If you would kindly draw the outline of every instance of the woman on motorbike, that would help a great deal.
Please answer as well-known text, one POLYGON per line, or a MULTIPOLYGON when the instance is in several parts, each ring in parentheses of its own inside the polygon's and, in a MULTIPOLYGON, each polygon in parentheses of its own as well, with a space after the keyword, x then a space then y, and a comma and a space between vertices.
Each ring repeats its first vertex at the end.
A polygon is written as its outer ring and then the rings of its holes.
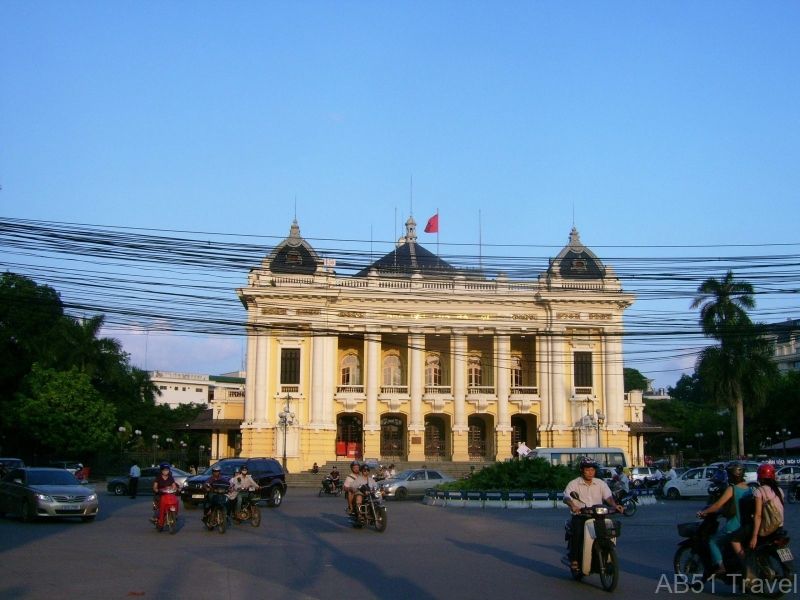
MULTIPOLYGON (((739 462, 730 462, 726 468, 730 485, 715 503, 698 512, 697 515, 700 519, 710 513, 718 511, 733 497, 735 508, 735 515, 727 520, 726 525, 716 534, 709 539, 710 552, 715 564, 714 576, 723 576, 726 572, 724 566, 721 548, 724 544, 737 542, 741 532, 742 523, 741 518, 741 500, 752 496, 752 491, 744 482, 744 475, 745 469, 743 464, 739 462)), ((740 559, 744 559, 740 548, 734 546, 740 559)))
POLYGON ((163 511, 163 493, 178 492, 178 487, 176 481, 172 475, 169 463, 164 462, 160 464, 161 473, 156 478, 153 484, 153 490, 156 495, 154 498, 154 522, 157 514, 157 525, 162 528, 164 524, 165 509, 163 511))
POLYGON ((755 499, 755 511, 754 516, 753 531, 750 537, 749 547, 753 550, 756 546, 758 541, 758 536, 762 521, 762 511, 765 502, 771 500, 774 506, 780 514, 782 523, 784 518, 784 497, 775 479, 775 470, 772 464, 762 464, 757 471, 758 482, 761 486, 753 492, 755 499))

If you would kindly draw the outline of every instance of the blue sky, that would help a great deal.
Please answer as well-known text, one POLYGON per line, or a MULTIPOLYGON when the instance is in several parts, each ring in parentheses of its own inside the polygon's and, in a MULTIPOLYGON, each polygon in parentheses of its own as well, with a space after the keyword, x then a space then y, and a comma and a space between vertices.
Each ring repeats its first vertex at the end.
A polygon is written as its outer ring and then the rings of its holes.
MULTIPOLYGON (((531 244, 535 249, 484 248, 483 252, 553 256, 566 242, 574 220, 584 242, 613 267, 615 258, 793 253, 797 248, 686 248, 735 244, 795 244, 800 191, 800 63, 800 4, 796 2, 371 2, 4 2, 0 9, 0 215, 16 218, 285 237, 295 210, 305 237, 389 241, 395 236, 395 221, 408 216, 411 177, 414 215, 421 223, 439 209, 442 244, 476 244, 480 211, 483 244, 531 244)), ((241 341, 149 336, 147 368, 223 371, 241 366, 241 341)), ((672 353, 668 360, 638 366, 663 386, 672 384, 693 359, 672 353)), ((768 295, 759 301, 767 321, 800 316, 795 299, 768 295)), ((633 311, 661 310, 691 318, 687 298, 640 300, 633 311)), ((141 336, 121 337, 137 362, 143 364, 141 336)), ((478 254, 475 245, 447 252, 478 254)), ((435 235, 420 241, 434 250, 435 235)))

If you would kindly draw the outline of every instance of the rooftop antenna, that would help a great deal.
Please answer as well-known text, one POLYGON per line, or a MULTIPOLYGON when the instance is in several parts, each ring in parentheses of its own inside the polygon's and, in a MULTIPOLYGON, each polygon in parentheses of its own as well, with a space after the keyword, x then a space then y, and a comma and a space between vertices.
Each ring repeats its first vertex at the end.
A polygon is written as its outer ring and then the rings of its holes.
POLYGON ((394 266, 397 267, 397 238, 398 240, 397 233, 397 207, 395 207, 394 212, 394 242, 395 246, 394 255, 394 266))
POLYGON ((373 262, 373 225, 371 222, 370 231, 370 264, 374 263, 373 262))
POLYGON ((574 229, 575 225, 575 206, 573 201, 572 206, 572 226, 574 229))
POLYGON ((297 202, 297 198, 295 194, 294 201, 294 219, 296 222, 296 214, 297 202))
POLYGON ((410 178, 410 216, 413 216, 413 173, 410 178))
POLYGON ((481 215, 481 211, 479 208, 479 269, 482 275, 482 232, 481 215))

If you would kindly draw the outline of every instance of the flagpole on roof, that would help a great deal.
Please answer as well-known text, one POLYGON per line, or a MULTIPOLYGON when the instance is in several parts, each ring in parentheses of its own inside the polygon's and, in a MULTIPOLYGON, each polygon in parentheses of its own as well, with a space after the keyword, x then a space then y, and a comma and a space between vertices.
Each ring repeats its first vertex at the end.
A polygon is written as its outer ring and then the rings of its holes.
POLYGON ((479 270, 482 275, 482 234, 481 215, 481 211, 479 208, 479 270))
MULTIPOLYGON (((436 212, 437 220, 437 232, 436 230, 437 238, 437 263, 440 263, 439 239, 439 230, 438 223, 439 209, 437 206, 437 214, 436 212)), ((440 264, 437 265, 440 266, 440 264)))

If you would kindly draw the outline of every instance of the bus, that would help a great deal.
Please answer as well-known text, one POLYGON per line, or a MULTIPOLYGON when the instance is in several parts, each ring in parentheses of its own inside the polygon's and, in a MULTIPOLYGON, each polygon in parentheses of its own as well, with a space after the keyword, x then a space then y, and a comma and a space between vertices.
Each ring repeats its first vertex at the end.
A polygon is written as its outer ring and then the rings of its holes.
POLYGON ((586 447, 582 448, 566 447, 559 448, 534 448, 527 457, 532 458, 544 458, 552 465, 564 465, 573 468, 577 468, 578 464, 583 457, 587 456, 595 459, 599 465, 611 469, 619 465, 627 469, 631 464, 626 452, 622 448, 600 447, 586 447))

